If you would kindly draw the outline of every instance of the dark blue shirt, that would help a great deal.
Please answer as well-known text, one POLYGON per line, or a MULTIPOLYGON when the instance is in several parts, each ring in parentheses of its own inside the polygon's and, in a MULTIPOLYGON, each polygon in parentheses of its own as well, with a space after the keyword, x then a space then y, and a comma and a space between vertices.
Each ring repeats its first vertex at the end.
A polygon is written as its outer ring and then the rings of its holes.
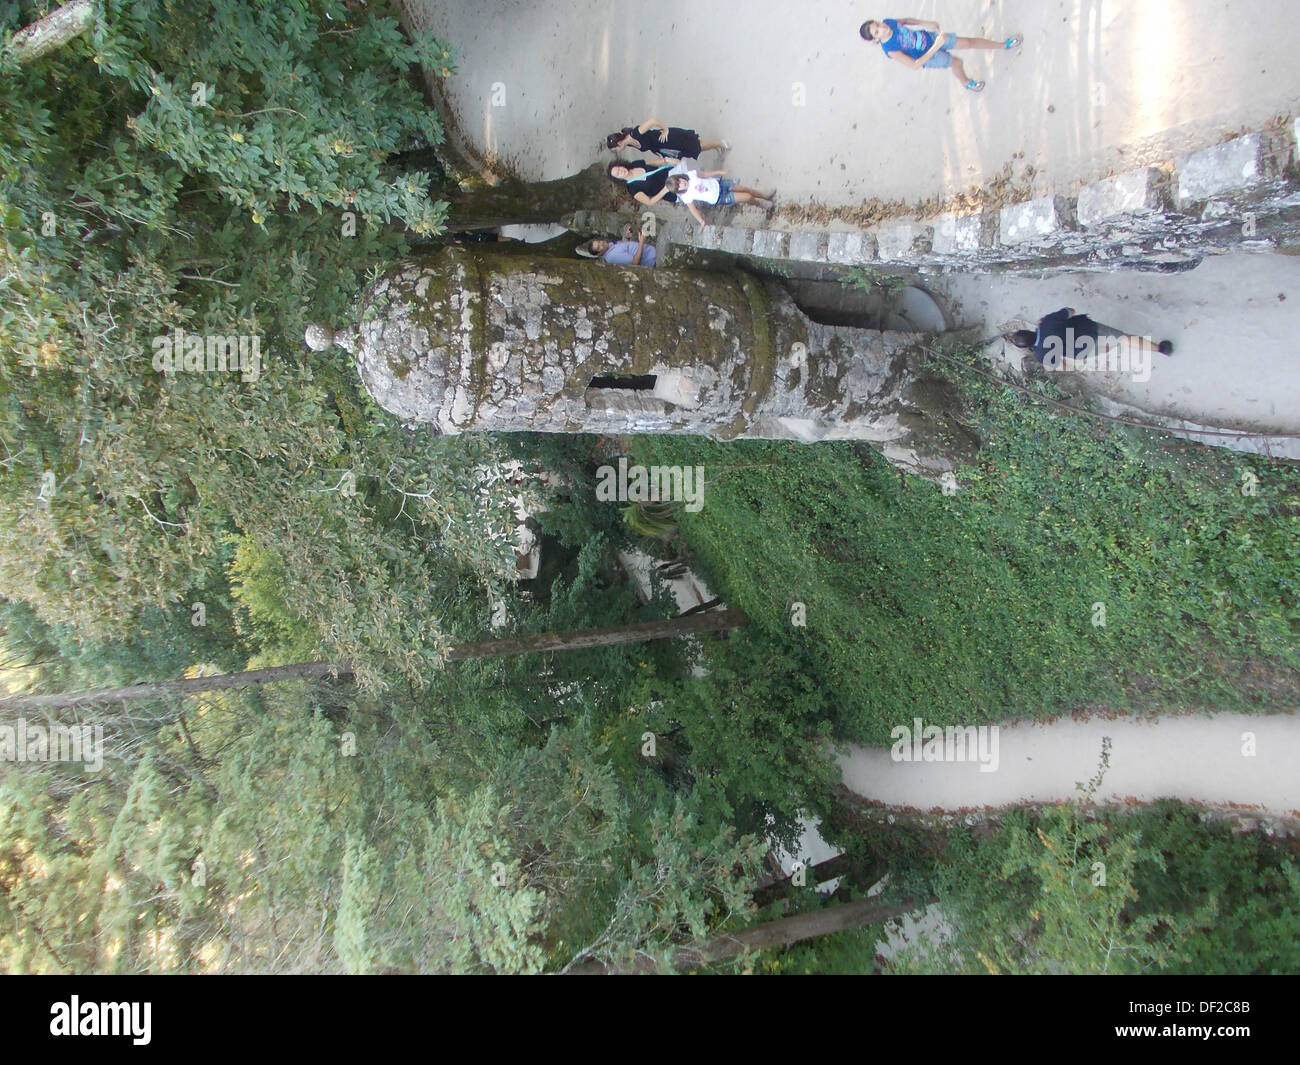
POLYGON ((1086 315, 1070 315, 1068 306, 1046 316, 1038 323, 1034 352, 1039 362, 1052 369, 1062 369, 1061 357, 1091 359, 1098 337, 1098 324, 1086 315))

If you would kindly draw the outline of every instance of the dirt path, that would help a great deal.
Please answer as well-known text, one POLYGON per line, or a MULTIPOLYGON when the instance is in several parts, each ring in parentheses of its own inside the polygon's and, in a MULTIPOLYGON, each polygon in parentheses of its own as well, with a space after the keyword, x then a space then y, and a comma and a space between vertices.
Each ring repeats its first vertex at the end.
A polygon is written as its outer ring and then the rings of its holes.
POLYGON ((1300 33, 1300 6, 1276 0, 1138 0, 1009 0, 996 6, 969 0, 917 0, 898 8, 838 0, 744 0, 739 4, 607 0, 406 0, 417 22, 432 27, 458 51, 457 72, 445 86, 467 136, 481 148, 513 162, 525 179, 551 179, 575 173, 598 158, 602 134, 653 115, 733 142, 727 164, 739 179, 778 186, 789 203, 817 200, 835 207, 876 199, 915 202, 953 194, 992 179, 1008 163, 1033 166, 1032 186, 1083 180, 1214 143, 1228 130, 1256 125, 1300 105, 1300 67, 1293 56, 1300 33), (983 94, 967 93, 949 72, 906 70, 857 37, 862 20, 888 14, 932 19, 963 35, 1026 38, 1020 53, 969 52, 968 69, 988 82, 983 94))
POLYGON ((1077 796, 1075 784, 1088 781, 1097 771, 1103 736, 1112 738, 1111 764, 1097 797, 1100 802, 1152 801, 1167 797, 1216 806, 1249 806, 1277 816, 1300 817, 1300 714, 1259 716, 1229 714, 1164 717, 1152 722, 1129 718, 1056 721, 1048 724, 1017 723, 1000 727, 997 771, 983 773, 978 762, 894 762, 888 749, 858 747, 839 759, 846 786, 860 796, 892 805, 951 810, 1067 800, 1077 796), (1254 736, 1254 755, 1243 754, 1247 733, 1254 736))

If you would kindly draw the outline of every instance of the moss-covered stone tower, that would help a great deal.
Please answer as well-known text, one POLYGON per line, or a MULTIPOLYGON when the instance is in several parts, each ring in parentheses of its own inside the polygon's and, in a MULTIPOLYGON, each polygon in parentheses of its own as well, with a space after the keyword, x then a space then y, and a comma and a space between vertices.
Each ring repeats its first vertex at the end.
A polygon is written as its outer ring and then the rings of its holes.
POLYGON ((337 343, 354 354, 364 385, 380 405, 405 421, 432 423, 442 432, 503 431, 702 434, 717 439, 866 440, 904 468, 932 477, 950 469, 953 450, 969 447, 971 437, 955 423, 956 403, 943 382, 917 379, 915 369, 927 336, 821 325, 805 317, 780 285, 743 274, 609 266, 601 263, 450 247, 426 259, 406 262, 364 292, 358 325, 340 330, 314 325, 308 329, 307 343, 318 351, 337 343))

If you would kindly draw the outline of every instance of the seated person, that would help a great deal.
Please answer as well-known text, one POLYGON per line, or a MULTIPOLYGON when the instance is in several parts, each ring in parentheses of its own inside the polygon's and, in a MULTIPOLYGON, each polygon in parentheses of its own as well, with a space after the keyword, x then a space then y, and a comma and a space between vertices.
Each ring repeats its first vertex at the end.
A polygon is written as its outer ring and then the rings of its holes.
POLYGON ((644 231, 640 232, 636 240, 632 240, 632 227, 626 226, 624 232, 624 239, 620 241, 613 241, 595 238, 576 248, 576 254, 584 258, 601 258, 604 262, 614 265, 627 265, 653 267, 656 265, 657 253, 654 245, 646 243, 646 235, 644 231))

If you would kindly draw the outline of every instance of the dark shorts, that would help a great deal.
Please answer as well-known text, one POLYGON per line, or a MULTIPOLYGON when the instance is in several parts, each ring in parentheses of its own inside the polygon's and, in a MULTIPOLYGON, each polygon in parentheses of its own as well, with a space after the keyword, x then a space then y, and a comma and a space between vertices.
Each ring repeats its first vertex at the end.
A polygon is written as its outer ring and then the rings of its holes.
POLYGON ((667 135, 663 137, 658 153, 669 158, 697 158, 701 152, 701 141, 696 131, 684 128, 670 127, 667 135))
POLYGON ((734 191, 733 193, 734 180, 723 178, 719 178, 719 195, 715 205, 720 206, 730 206, 735 204, 734 191))

